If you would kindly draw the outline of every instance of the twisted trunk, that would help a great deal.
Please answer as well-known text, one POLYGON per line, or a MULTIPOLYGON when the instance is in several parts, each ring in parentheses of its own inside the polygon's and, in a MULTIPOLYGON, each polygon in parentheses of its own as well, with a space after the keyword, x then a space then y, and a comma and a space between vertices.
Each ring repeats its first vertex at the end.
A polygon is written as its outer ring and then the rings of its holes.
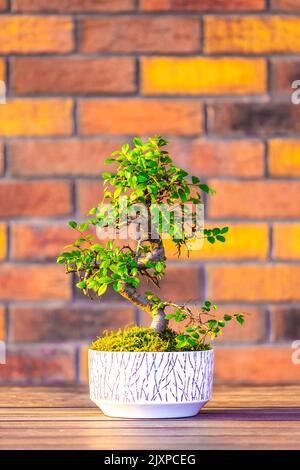
MULTIPOLYGON (((143 295, 138 293, 132 285, 128 283, 123 283, 121 288, 119 291, 120 295, 135 305, 139 307, 144 311, 154 317, 150 326, 157 333, 164 331, 168 325, 168 321, 165 317, 164 309, 155 310, 155 303, 148 299, 143 295)), ((138 257, 138 269, 145 269, 145 266, 148 261, 155 263, 165 260, 165 255, 163 243, 160 236, 158 234, 158 240, 150 240, 150 233, 140 241, 149 241, 151 250, 146 256, 138 257)))

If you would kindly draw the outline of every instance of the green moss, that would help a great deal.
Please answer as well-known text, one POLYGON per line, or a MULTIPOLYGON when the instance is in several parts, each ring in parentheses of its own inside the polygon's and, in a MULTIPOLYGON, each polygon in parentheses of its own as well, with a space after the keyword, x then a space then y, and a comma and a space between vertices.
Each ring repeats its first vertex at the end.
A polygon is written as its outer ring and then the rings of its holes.
POLYGON ((112 351, 135 352, 169 352, 205 350, 210 349, 209 345, 204 345, 199 342, 192 347, 178 349, 176 338, 178 333, 170 329, 168 329, 161 333, 156 333, 151 329, 134 326, 132 327, 127 327, 123 330, 119 329, 118 331, 105 332, 103 337, 98 337, 96 341, 91 344, 91 349, 101 351, 112 351))

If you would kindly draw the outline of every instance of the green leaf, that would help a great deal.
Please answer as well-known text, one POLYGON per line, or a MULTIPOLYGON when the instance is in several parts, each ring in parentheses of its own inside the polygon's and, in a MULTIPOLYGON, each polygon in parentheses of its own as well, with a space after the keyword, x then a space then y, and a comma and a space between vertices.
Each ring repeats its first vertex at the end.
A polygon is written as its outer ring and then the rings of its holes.
POLYGON ((68 224, 70 227, 75 229, 76 227, 77 229, 77 222, 72 220, 68 222, 68 224))
POLYGON ((225 321, 230 321, 232 318, 232 316, 227 314, 224 314, 224 317, 223 317, 225 321))
POLYGON ((210 236, 207 238, 207 239, 209 243, 214 244, 215 242, 215 238, 210 236))
POLYGON ((240 325, 243 325, 245 320, 244 319, 243 315, 242 314, 238 314, 234 316, 236 317, 236 319, 240 325))
POLYGON ((109 179, 111 177, 111 173, 107 172, 103 172, 102 174, 102 178, 105 179, 109 179))
POLYGON ((216 238, 217 240, 221 242, 225 242, 226 241, 225 237, 221 235, 217 235, 216 238))
POLYGON ((178 193, 182 202, 186 202, 187 201, 187 197, 185 191, 184 192, 181 188, 180 190, 179 188, 178 193))
POLYGON ((116 160, 113 158, 108 158, 103 162, 106 164, 110 164, 115 163, 116 160))
POLYGON ((196 330, 192 327, 189 327, 185 329, 186 332, 191 333, 195 331, 196 330))
POLYGON ((110 239, 107 243, 107 249, 112 250, 113 246, 113 243, 110 239))
POLYGON ((199 188, 206 193, 209 193, 209 187, 205 184, 201 184, 200 183, 199 188))
POLYGON ((88 229, 89 225, 88 223, 81 223, 79 227, 79 230, 82 232, 84 232, 88 229))
POLYGON ((89 214, 91 215, 95 215, 97 213, 98 209, 99 208, 95 207, 91 209, 90 208, 89 214))
POLYGON ((209 320, 208 325, 208 326, 211 330, 212 327, 213 329, 216 324, 217 324, 217 320, 209 320))
POLYGON ((209 301, 205 301, 204 304, 207 308, 210 308, 211 306, 211 302, 209 301))
POLYGON ((220 229, 216 227, 217 228, 213 228, 212 232, 214 236, 220 234, 220 229))
POLYGON ((161 272, 162 272, 164 268, 163 263, 159 262, 155 264, 155 268, 156 272, 160 273, 161 272))
POLYGON ((198 177, 194 176, 192 176, 192 183, 195 184, 199 183, 200 181, 200 179, 198 177))
POLYGON ((86 287, 87 285, 85 281, 79 281, 81 282, 76 283, 76 287, 80 288, 81 289, 87 288, 86 287))
POLYGON ((146 182, 148 181, 148 177, 147 176, 139 175, 137 178, 137 180, 139 183, 146 182))
POLYGON ((130 147, 131 146, 127 143, 125 144, 121 147, 123 153, 126 154, 128 151, 130 147))
POLYGON ((219 322, 218 320, 218 324, 220 327, 224 327, 225 326, 225 322, 220 320, 219 322))
POLYGON ((134 137, 133 139, 133 143, 137 146, 139 147, 143 145, 142 140, 138 137, 134 137))
POLYGON ((224 234, 228 232, 229 231, 229 227, 225 226, 227 227, 223 227, 220 232, 222 234, 224 234))
POLYGON ((101 296, 106 292, 108 286, 106 285, 108 284, 104 284, 102 285, 101 285, 98 291, 98 295, 101 296))

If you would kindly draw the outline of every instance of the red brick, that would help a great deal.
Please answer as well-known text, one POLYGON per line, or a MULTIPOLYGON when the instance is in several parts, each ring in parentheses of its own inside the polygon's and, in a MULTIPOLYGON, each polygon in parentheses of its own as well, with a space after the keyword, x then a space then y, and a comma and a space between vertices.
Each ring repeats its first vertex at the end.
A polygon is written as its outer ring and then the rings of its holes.
POLYGON ((11 225, 11 255, 13 259, 22 260, 38 260, 53 259, 57 257, 64 247, 77 238, 75 232, 65 224, 59 224, 33 225, 22 223, 16 223, 11 225))
POLYGON ((271 321, 272 330, 271 331, 271 336, 273 341, 292 341, 300 338, 300 310, 299 306, 291 306, 289 307, 273 307, 271 311, 272 312, 271 321))
POLYGON ((7 7, 7 0, 0 0, 0 10, 5 10, 7 7))
POLYGON ((300 10, 300 5, 299 0, 271 0, 271 5, 272 9, 277 10, 297 11, 300 10))
POLYGON ((16 301, 23 300, 68 300, 71 296, 71 279, 66 275, 62 266, 50 265, 44 265, 0 264, 0 299, 5 301, 12 300, 16 301))
POLYGON ((8 217, 31 216, 46 217, 68 215, 71 211, 71 193, 69 183, 61 181, 34 181, 28 182, 6 181, 2 181, 0 185, 0 217, 8 217))
POLYGON ((201 104, 191 100, 163 100, 155 99, 147 100, 139 99, 126 99, 121 101, 116 99, 96 100, 81 100, 79 106, 79 121, 80 133, 84 135, 92 135, 103 134, 116 135, 120 134, 125 135, 129 135, 136 134, 137 130, 142 134, 159 134, 193 136, 201 133, 203 121, 201 104))
POLYGON ((215 381, 218 383, 239 384, 237 383, 260 384, 270 384, 299 383, 299 367, 293 364, 291 358, 293 350, 289 347, 280 346, 258 346, 249 348, 229 348, 221 347, 215 349, 215 381))
POLYGON ((36 53, 54 53, 56 52, 63 53, 71 51, 73 47, 73 30, 72 20, 68 17, 46 16, 22 16, 2 15, 0 18, 0 54, 11 54, 15 53, 19 54, 36 53))
POLYGON ((213 180, 209 183, 217 192, 216 197, 210 197, 208 213, 211 218, 222 217, 242 218, 241 217, 262 219, 267 218, 299 218, 300 214, 299 195, 300 187, 300 183, 296 181, 272 181, 268 180, 260 181, 246 181, 242 183, 235 181, 223 181, 213 180))
POLYGON ((221 176, 256 177, 263 176, 264 172, 264 145, 260 141, 234 140, 213 140, 195 139, 190 141, 182 140, 171 140, 169 149, 172 156, 177 164, 182 166, 195 174, 203 176, 221 176))
POLYGON ((2 143, 0 143, 0 173, 2 176, 4 169, 4 147, 2 143))
MULTIPOLYGON (((207 11, 208 12, 221 11, 219 12, 228 11, 250 11, 263 10, 265 6, 264 0, 230 0, 230 2, 227 0, 141 0, 141 9, 147 11, 168 11, 197 12, 207 11)), ((289 0, 293 2, 298 0, 289 0)))
POLYGON ((198 18, 166 17, 118 16, 120 17, 92 18, 85 18, 80 21, 80 35, 81 39, 80 50, 83 52, 156 52, 162 53, 179 52, 194 52, 200 50, 200 24, 198 18))
POLYGON ((51 135, 55 136, 70 135, 73 129, 72 114, 73 103, 71 99, 15 99, 7 101, 6 106, 0 106, 0 136, 8 137, 15 136, 46 136, 51 135))
POLYGON ((272 301, 279 302, 300 300, 300 293, 298 288, 300 272, 300 265, 286 264, 266 264, 262 265, 248 264, 239 265, 237 264, 228 264, 224 265, 211 265, 207 266, 208 281, 208 297, 217 302, 227 301, 234 302, 241 302, 254 301, 265 302, 272 301))
POLYGON ((76 190, 77 194, 77 207, 79 214, 83 215, 87 215, 90 209, 94 207, 97 207, 102 200, 103 196, 103 192, 102 183, 100 180, 96 181, 87 181, 78 181, 76 190))
POLYGON ((5 324, 5 311, 3 306, 0 306, 0 341, 4 341, 6 339, 5 324))
POLYGON ((209 133, 219 135, 242 135, 246 134, 247 136, 286 135, 296 134, 300 132, 300 107, 292 104, 284 103, 226 103, 212 104, 208 106, 208 123, 209 133))
POLYGON ((12 72, 11 77, 13 94, 18 95, 57 94, 93 94, 97 93, 118 94, 131 93, 135 91, 135 63, 133 58, 112 58, 114 57, 93 59, 82 57, 77 57, 67 58, 57 57, 55 58, 22 58, 12 59, 12 72))
POLYGON ((16 306, 12 307, 10 313, 10 332, 12 341, 18 342, 77 341, 85 339, 90 341, 98 335, 102 334, 103 330, 113 328, 117 329, 133 323, 135 318, 135 311, 128 303, 128 307, 96 307, 92 308, 84 306, 48 307, 41 308, 37 307, 29 308, 31 307, 16 306))
POLYGON ((275 92, 285 93, 290 96, 293 91, 292 86, 293 81, 299 80, 300 72, 300 60, 292 60, 283 58, 277 58, 272 60, 272 90, 275 92))
POLYGON ((115 12, 129 11, 134 10, 135 4, 134 0, 61 0, 51 0, 51 3, 47 0, 12 0, 12 10, 18 12, 72 12, 77 13, 114 11, 115 12))
POLYGON ((45 385, 71 383, 75 381, 75 364, 73 347, 67 346, 37 346, 31 346, 25 347, 9 347, 7 353, 6 364, 1 366, 0 384, 8 384, 21 385, 45 385))
POLYGON ((58 176, 94 176, 110 168, 104 164, 104 160, 115 150, 122 147, 123 140, 86 140, 70 139, 54 140, 46 139, 44 140, 37 140, 13 141, 9 142, 9 174, 16 176, 45 176, 49 175, 58 176))

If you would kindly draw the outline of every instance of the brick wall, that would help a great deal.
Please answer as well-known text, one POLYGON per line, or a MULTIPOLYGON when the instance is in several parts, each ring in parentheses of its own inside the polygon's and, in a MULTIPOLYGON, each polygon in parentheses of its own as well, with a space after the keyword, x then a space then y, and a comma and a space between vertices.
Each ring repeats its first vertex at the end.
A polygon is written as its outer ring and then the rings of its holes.
POLYGON ((252 313, 243 329, 235 328, 226 332, 216 348, 216 379, 222 382, 283 383, 300 381, 300 367, 291 363, 291 341, 300 338, 300 181, 300 107, 290 103, 291 81, 300 78, 300 0, 294 0, 62 0, 0 0, 0 79, 7 83, 8 102, 0 107, 0 339, 7 341, 8 363, 0 368, 0 382, 23 384, 79 382, 86 379, 86 345, 103 327, 122 326, 135 320, 147 325, 146 317, 110 292, 101 303, 90 303, 83 299, 53 259, 73 235, 64 222, 70 218, 80 217, 99 200, 101 191, 98 176, 109 153, 134 134, 147 135, 159 132, 173 140, 171 145, 177 163, 208 180, 219 194, 208 203, 206 220, 230 225, 231 230, 227 245, 207 246, 189 259, 176 260, 170 250, 171 263, 162 293, 179 301, 199 302, 206 297, 214 299, 226 312, 241 309, 252 313))

